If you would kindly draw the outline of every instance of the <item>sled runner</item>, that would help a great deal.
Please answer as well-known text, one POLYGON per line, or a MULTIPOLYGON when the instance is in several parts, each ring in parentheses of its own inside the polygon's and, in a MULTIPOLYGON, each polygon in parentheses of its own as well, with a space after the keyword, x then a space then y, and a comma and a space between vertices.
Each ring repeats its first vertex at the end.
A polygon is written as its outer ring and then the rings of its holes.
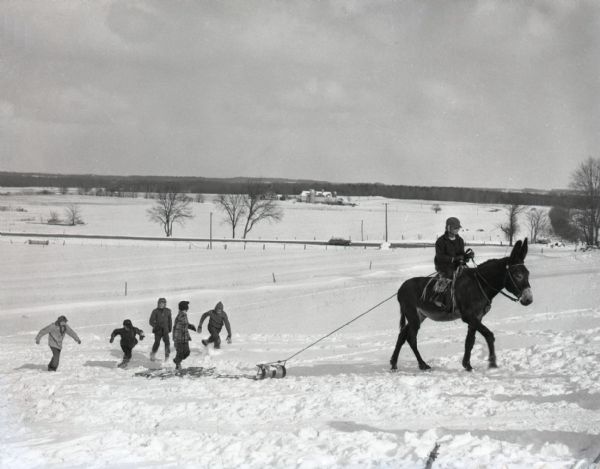
POLYGON ((214 375, 215 368, 193 367, 189 367, 178 370, 174 368, 168 368, 148 369, 140 372, 136 372, 134 376, 149 378, 155 378, 164 379, 174 377, 192 376, 193 377, 205 377, 214 375))
POLYGON ((168 368, 149 369, 133 374, 139 377, 164 379, 176 377, 183 377, 188 376, 196 378, 204 378, 208 377, 226 379, 250 379, 252 380, 263 379, 251 374, 221 374, 215 372, 216 368, 214 367, 207 368, 201 367, 190 367, 182 369, 168 368))

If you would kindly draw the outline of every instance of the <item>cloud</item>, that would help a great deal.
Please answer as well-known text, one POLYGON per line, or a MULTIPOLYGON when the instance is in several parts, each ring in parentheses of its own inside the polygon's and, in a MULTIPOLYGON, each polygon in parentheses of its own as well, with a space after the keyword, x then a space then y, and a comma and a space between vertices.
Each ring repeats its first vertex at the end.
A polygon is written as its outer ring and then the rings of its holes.
POLYGON ((311 78, 300 86, 282 93, 281 98, 286 105, 295 108, 316 110, 314 109, 340 108, 348 106, 348 97, 343 87, 338 82, 331 80, 320 80, 316 78, 311 78))
POLYGON ((0 119, 8 119, 6 120, 13 118, 15 114, 14 111, 14 105, 8 101, 0 100, 0 119))
POLYGON ((165 27, 165 23, 158 9, 148 2, 136 1, 132 1, 125 2, 117 2, 112 4, 108 10, 106 18, 106 25, 115 33, 127 42, 140 43, 151 41, 155 36, 160 36, 165 27))
MULTIPOLYGON (((176 3, 150 0, 78 2, 68 0, 52 1, 1 2, 0 11, 7 20, 2 25, 3 55, 0 64, 0 109, 5 145, 19 152, 10 167, 18 169, 17 161, 29 161, 33 170, 37 158, 49 167, 55 157, 61 171, 80 169, 90 171, 101 159, 105 173, 113 167, 122 172, 137 171, 142 160, 146 171, 189 175, 190 170, 218 172, 220 176, 261 167, 262 175, 292 177, 334 175, 336 180, 368 179, 398 183, 433 183, 463 176, 447 170, 466 161, 484 179, 486 166, 505 162, 493 171, 491 185, 501 187, 502 166, 527 165, 522 180, 531 183, 541 162, 594 151, 600 146, 598 50, 600 42, 599 7, 594 1, 560 2, 537 0, 528 3, 491 0, 450 2, 378 0, 284 1, 273 0, 181 1, 176 3), (366 157, 370 162, 368 171, 354 171, 366 157), (443 154, 447 168, 435 163, 443 154), (398 173, 389 169, 398 161, 398 173)), ((551 184, 546 176, 538 183, 551 184)))

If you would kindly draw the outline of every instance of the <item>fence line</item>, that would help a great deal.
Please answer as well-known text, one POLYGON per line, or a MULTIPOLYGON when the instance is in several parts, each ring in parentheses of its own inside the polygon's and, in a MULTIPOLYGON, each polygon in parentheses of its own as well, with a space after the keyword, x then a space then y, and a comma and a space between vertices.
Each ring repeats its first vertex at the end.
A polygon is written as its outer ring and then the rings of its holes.
MULTIPOLYGON (((384 241, 353 241, 346 245, 341 245, 323 240, 293 240, 287 239, 283 240, 273 239, 246 239, 224 238, 175 238, 114 235, 94 235, 70 234, 31 233, 9 232, 0 232, 0 237, 52 238, 57 239, 77 239, 110 240, 137 241, 165 243, 237 243, 272 244, 284 244, 327 246, 368 248, 380 248, 384 241)), ((435 242, 416 242, 405 241, 401 242, 391 242, 386 244, 391 248, 426 248, 435 246, 435 242)), ((503 244, 481 242, 483 243, 468 243, 471 245, 500 246, 503 244)))

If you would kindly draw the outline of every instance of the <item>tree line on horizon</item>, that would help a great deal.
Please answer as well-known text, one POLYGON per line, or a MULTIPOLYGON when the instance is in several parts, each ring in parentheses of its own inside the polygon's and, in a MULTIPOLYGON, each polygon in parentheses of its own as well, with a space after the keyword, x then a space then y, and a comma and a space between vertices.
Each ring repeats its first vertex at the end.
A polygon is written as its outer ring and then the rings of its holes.
POLYGON ((96 195, 154 194, 170 190, 181 193, 210 194, 245 194, 249 184, 262 187, 262 191, 280 194, 285 197, 295 196, 308 189, 317 188, 351 197, 378 196, 396 199, 407 199, 475 203, 486 204, 556 206, 567 208, 576 208, 581 206, 583 202, 581 195, 574 191, 564 190, 541 191, 535 190, 511 190, 457 187, 392 185, 377 183, 336 183, 306 180, 300 181, 280 179, 248 178, 236 178, 228 179, 191 177, 75 175, 0 172, 0 187, 57 187, 65 193, 68 188, 77 188, 81 194, 87 194, 93 191, 96 195))
POLYGON ((283 215, 269 194, 279 194, 284 198, 297 195, 308 188, 318 187, 347 196, 380 196, 389 198, 491 204, 501 204, 508 207, 508 221, 500 226, 511 244, 518 227, 518 215, 523 212, 526 206, 531 206, 527 215, 533 242, 548 220, 555 235, 570 241, 583 241, 588 245, 599 245, 600 229, 600 159, 589 158, 578 166, 571 175, 570 190, 560 191, 515 191, 492 189, 422 186, 401 186, 378 184, 334 183, 314 181, 297 181, 280 179, 244 178, 225 179, 189 177, 65 175, 0 172, 0 186, 15 187, 58 187, 63 194, 69 193, 69 188, 76 188, 80 194, 104 195, 137 197, 138 193, 145 193, 146 197, 158 198, 156 206, 149 211, 150 218, 162 224, 167 237, 172 236, 173 222, 182 223, 192 215, 188 205, 192 200, 188 194, 195 193, 197 202, 203 202, 203 194, 212 193, 219 195, 216 201, 217 208, 225 213, 234 237, 237 224, 245 216, 244 238, 256 223, 264 220, 279 221, 283 215), (534 206, 551 206, 548 212, 537 210, 534 206))

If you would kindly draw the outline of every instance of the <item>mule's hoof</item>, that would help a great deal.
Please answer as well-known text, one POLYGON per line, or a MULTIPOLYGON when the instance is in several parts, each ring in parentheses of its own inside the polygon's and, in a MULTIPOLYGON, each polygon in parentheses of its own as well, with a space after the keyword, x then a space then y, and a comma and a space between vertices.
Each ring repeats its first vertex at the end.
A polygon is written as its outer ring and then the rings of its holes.
POLYGON ((471 363, 463 363, 463 366, 466 371, 471 372, 473 371, 473 369, 471 365, 469 364, 471 363))
POLYGON ((494 360, 493 362, 489 362, 489 368, 498 368, 498 366, 496 362, 494 360))
POLYGON ((423 364, 419 364, 420 371, 421 370, 425 371, 427 370, 431 370, 431 368, 428 364, 424 363, 423 364))

